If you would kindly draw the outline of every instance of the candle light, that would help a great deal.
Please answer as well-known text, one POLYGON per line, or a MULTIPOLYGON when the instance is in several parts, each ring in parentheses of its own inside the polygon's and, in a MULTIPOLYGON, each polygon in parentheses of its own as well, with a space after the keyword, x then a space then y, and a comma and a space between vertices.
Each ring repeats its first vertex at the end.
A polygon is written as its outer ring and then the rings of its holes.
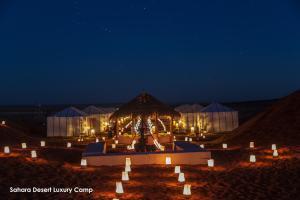
POLYGON ((250 147, 251 148, 255 148, 255 146, 254 142, 250 142, 249 148, 250 147))
POLYGON ((183 195, 188 196, 192 195, 191 194, 191 185, 187 184, 185 184, 184 187, 183 195))
POLYGON ((122 182, 116 182, 116 193, 119 194, 123 194, 124 192, 122 182))
POLYGON ((122 181, 129 181, 129 177, 128 172, 124 171, 126 172, 122 172, 122 181))
POLYGON ((256 156, 254 155, 250 155, 250 161, 251 163, 255 163, 256 161, 256 156))
POLYGON ((120 142, 117 140, 115 140, 115 144, 118 144, 120 142))
POLYGON ((174 174, 175 173, 176 174, 180 174, 181 172, 181 167, 179 166, 175 166, 174 174))
POLYGON ((185 177, 184 173, 179 173, 178 182, 183 183, 181 182, 185 182, 185 177))
POLYGON ((165 163, 167 164, 165 165, 171 165, 171 158, 170 157, 166 157, 165 163))
POLYGON ((31 153, 31 157, 32 159, 36 159, 37 158, 37 154, 35 150, 32 150, 31 153))
POLYGON ((21 147, 22 149, 26 149, 27 148, 27 144, 25 143, 21 143, 21 147))
POLYGON ((41 147, 45 147, 45 141, 41 141, 40 144, 41 147))
POLYGON ((71 148, 72 145, 69 141, 67 144, 67 148, 71 148))
POLYGON ((208 167, 213 168, 214 166, 214 159, 209 159, 208 162, 208 167))
POLYGON ((85 159, 81 159, 81 167, 83 168, 87 167, 87 160, 85 159))
POLYGON ((10 154, 10 150, 9 146, 5 146, 4 149, 4 153, 6 154, 10 154))

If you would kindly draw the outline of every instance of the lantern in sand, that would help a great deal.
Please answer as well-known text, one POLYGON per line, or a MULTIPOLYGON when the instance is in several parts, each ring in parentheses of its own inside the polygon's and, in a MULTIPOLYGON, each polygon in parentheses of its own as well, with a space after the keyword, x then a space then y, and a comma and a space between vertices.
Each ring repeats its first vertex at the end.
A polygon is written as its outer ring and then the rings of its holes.
POLYGON ((187 184, 184 185, 183 195, 188 196, 192 195, 191 194, 191 185, 187 184))
POLYGON ((116 144, 112 144, 111 147, 112 145, 112 149, 116 149, 116 144))
POLYGON ((99 139, 97 137, 95 141, 97 144, 99 141, 99 139))
POLYGON ((278 152, 279 151, 275 149, 273 152, 273 157, 278 157, 279 156, 278 152))
POLYGON ((223 146, 222 144, 223 149, 227 149, 228 147, 228 145, 224 143, 223 146))
POLYGON ((185 177, 184 173, 179 173, 178 180, 178 182, 183 183, 181 182, 185 182, 185 177))
POLYGON ((129 166, 133 163, 131 163, 131 159, 130 158, 126 158, 125 163, 126 167, 128 164, 129 166))
POLYGON ((175 173, 176 174, 180 174, 181 173, 181 169, 180 166, 175 166, 174 174, 175 173))
POLYGON ((71 148, 72 146, 72 145, 69 141, 67 144, 67 148, 71 148))
POLYGON ((116 182, 116 193, 119 194, 123 194, 124 192, 122 182, 116 182))
POLYGON ((126 165, 125 168, 125 172, 131 172, 131 166, 130 165, 126 165))
POLYGON ((205 147, 205 145, 204 144, 200 144, 200 146, 203 150, 205 147))
POLYGON ((9 146, 5 146, 4 149, 4 153, 6 154, 10 154, 10 150, 9 146))
POLYGON ((165 163, 167 164, 165 165, 171 165, 172 164, 171 161, 171 157, 166 157, 165 163))
POLYGON ((277 149, 277 148, 276 144, 272 144, 272 149, 273 151, 277 149))
POLYGON ((37 158, 37 154, 35 150, 32 150, 31 153, 31 157, 32 159, 36 159, 37 158))
POLYGON ((255 163, 256 161, 256 156, 254 155, 250 155, 250 163, 255 163))
POLYGON ((129 181, 129 177, 128 172, 124 171, 126 172, 122 172, 122 181, 129 181))
POLYGON ((83 168, 87 167, 87 160, 85 159, 81 159, 81 167, 83 168))
POLYGON ((45 141, 41 141, 40 144, 41 147, 45 147, 46 144, 45 141))
POLYGON ((255 149, 255 145, 254 142, 250 142, 250 143, 249 147, 253 149, 254 147, 255 149))
POLYGON ((26 149, 27 148, 27 144, 25 143, 21 143, 21 147, 22 149, 26 149))
POLYGON ((214 166, 214 159, 209 159, 208 162, 208 166, 209 168, 213 168, 214 166))
POLYGON ((188 137, 185 137, 185 141, 188 141, 188 137))

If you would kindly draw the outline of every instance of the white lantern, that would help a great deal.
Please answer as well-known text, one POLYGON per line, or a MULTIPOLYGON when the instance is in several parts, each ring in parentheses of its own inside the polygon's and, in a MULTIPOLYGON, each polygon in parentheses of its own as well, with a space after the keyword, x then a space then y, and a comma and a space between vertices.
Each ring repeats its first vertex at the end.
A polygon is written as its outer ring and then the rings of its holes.
POLYGON ((224 143, 222 146, 223 146, 223 149, 227 149, 228 147, 228 145, 224 143))
POLYGON ((166 157, 165 163, 167 164, 165 165, 171 165, 171 157, 166 157))
POLYGON ((6 124, 6 121, 2 121, 1 124, 4 125, 6 124))
POLYGON ((31 158, 36 159, 37 158, 37 154, 35 150, 32 150, 31 153, 31 158))
POLYGON ((192 142, 194 140, 191 138, 189 138, 189 142, 192 142))
POLYGON ((187 184, 185 184, 184 187, 183 195, 188 196, 192 195, 191 194, 191 185, 187 184))
POLYGON ((279 150, 274 150, 273 153, 273 157, 278 157, 279 156, 278 151, 279 150))
POLYGON ((82 168, 87 167, 87 160, 85 159, 81 159, 81 166, 82 168))
POLYGON ((116 144, 112 144, 112 149, 116 149, 116 144))
POLYGON ((204 144, 200 144, 200 146, 203 150, 205 147, 205 145, 204 144))
POLYGON ((40 143, 41 147, 45 147, 45 141, 41 141, 40 143))
POLYGON ((130 165, 126 165, 125 168, 125 172, 131 172, 131 166, 130 165))
POLYGON ((178 182, 183 183, 181 182, 185 182, 185 177, 184 173, 179 173, 178 182))
POLYGON ((126 158, 125 165, 131 165, 132 163, 131 164, 131 159, 130 158, 126 158))
POLYGON ((124 192, 122 182, 116 182, 116 193, 119 194, 123 194, 124 192))
POLYGON ((9 154, 10 153, 10 149, 9 146, 5 146, 4 148, 4 152, 5 154, 9 154))
POLYGON ((185 141, 188 141, 188 137, 185 137, 185 141))
POLYGON ((175 173, 176 174, 180 174, 181 172, 181 167, 179 166, 175 166, 174 174, 175 173))
POLYGON ((122 172, 122 181, 129 181, 129 177, 128 172, 122 172))
POLYGON ((104 137, 102 137, 102 139, 104 142, 106 138, 104 137))
POLYGON ((71 148, 72 146, 72 145, 69 141, 67 144, 67 148, 71 148))
POLYGON ((115 144, 118 144, 120 142, 117 140, 115 140, 115 144))
POLYGON ((209 159, 208 162, 208 167, 213 168, 214 166, 214 159, 209 159))
POLYGON ((95 141, 97 144, 99 141, 99 139, 97 137, 95 141))
POLYGON ((277 149, 277 148, 276 144, 272 144, 272 149, 273 151, 277 149))
POLYGON ((249 148, 250 147, 251 148, 255 148, 255 146, 254 142, 250 142, 249 148))
POLYGON ((256 156, 254 155, 250 155, 250 161, 251 163, 255 163, 256 161, 256 156))
POLYGON ((27 148, 27 144, 25 143, 21 143, 21 147, 22 149, 26 149, 27 148))

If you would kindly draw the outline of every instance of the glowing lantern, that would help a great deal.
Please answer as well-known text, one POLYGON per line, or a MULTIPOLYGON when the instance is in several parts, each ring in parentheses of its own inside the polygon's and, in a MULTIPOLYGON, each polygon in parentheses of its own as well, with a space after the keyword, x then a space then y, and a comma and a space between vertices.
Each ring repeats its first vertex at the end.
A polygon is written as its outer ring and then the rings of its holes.
POLYGON ((189 138, 189 142, 192 142, 194 140, 191 138, 189 138))
POLYGON ((69 141, 67 144, 67 148, 71 148, 72 145, 69 141))
POLYGON ((276 144, 272 144, 272 149, 273 151, 277 149, 277 148, 276 144))
POLYGON ((131 166, 130 165, 126 165, 125 168, 125 172, 131 172, 131 166))
POLYGON ((9 154, 10 153, 10 149, 9 146, 5 146, 4 148, 4 152, 5 154, 9 154))
POLYGON ((112 144, 112 149, 116 149, 116 144, 112 144))
POLYGON ((106 138, 104 137, 102 137, 102 139, 104 142, 106 138))
POLYGON ((87 160, 85 159, 81 159, 81 166, 82 168, 87 167, 87 160))
POLYGON ((207 136, 203 136, 203 139, 207 138, 205 137, 207 136))
POLYGON ((191 194, 191 185, 185 184, 184 187, 183 195, 188 196, 192 195, 191 194))
POLYGON ((97 137, 95 141, 97 144, 99 141, 99 139, 97 137))
POLYGON ((176 174, 180 174, 181 173, 181 169, 180 166, 175 166, 174 174, 175 173, 176 174))
POLYGON ((178 182, 182 182, 180 183, 185 182, 185 177, 184 173, 179 173, 178 182))
POLYGON ((250 155, 250 161, 251 163, 255 163, 256 161, 256 156, 254 155, 250 155))
POLYGON ((214 159, 209 159, 208 162, 208 167, 213 168, 214 166, 214 159))
POLYGON ((273 157, 278 157, 279 156, 278 151, 279 150, 274 150, 273 153, 273 157))
POLYGON ((41 147, 45 147, 45 141, 41 141, 40 144, 41 147))
POLYGON ((166 157, 165 163, 167 164, 165 165, 171 165, 171 158, 170 157, 166 157))
POLYGON ((249 148, 250 147, 251 148, 255 148, 255 146, 254 142, 250 142, 249 148))
POLYGON ((126 158, 126 160, 125 165, 128 166, 126 165, 131 165, 132 163, 131 164, 131 159, 130 158, 126 158))
POLYGON ((36 159, 37 158, 37 154, 35 150, 32 150, 31 153, 31 157, 32 159, 36 159))
POLYGON ((188 141, 188 137, 185 137, 185 141, 188 141))
POLYGON ((82 140, 79 138, 76 140, 79 142, 82 140))
POLYGON ((115 144, 118 144, 120 142, 117 140, 115 140, 115 144))
POLYGON ((222 144, 223 149, 227 149, 228 147, 228 145, 224 143, 223 146, 222 144))
POLYGON ((21 143, 21 147, 22 149, 26 149, 27 148, 27 144, 25 143, 21 143))
POLYGON ((206 145, 202 144, 199 146, 203 149, 206 147, 204 146, 206 145))
POLYGON ((122 172, 122 181, 129 181, 129 177, 128 172, 122 172))
POLYGON ((116 193, 119 194, 123 194, 124 192, 122 182, 116 182, 116 193))
POLYGON ((1 124, 4 126, 6 123, 6 121, 2 121, 1 124))

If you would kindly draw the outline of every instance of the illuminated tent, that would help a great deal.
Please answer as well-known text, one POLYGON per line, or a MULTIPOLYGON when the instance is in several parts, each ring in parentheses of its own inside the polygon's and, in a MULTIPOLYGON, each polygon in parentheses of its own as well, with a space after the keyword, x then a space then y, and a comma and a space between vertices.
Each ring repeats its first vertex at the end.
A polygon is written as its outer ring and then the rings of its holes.
POLYGON ((88 121, 87 120, 87 114, 84 112, 78 109, 73 107, 69 107, 60 112, 57 113, 53 116, 48 117, 47 120, 47 136, 50 137, 54 137, 58 136, 65 137, 78 136, 82 134, 87 134, 88 121))
POLYGON ((199 132, 201 129, 201 115, 200 113, 203 108, 205 108, 201 105, 197 104, 190 105, 188 104, 184 104, 175 108, 175 110, 181 114, 180 122, 178 125, 180 130, 178 131, 184 131, 188 132, 191 131, 191 128, 194 127, 195 132, 199 132))
POLYGON ((238 116, 238 112, 230 108, 225 106, 218 103, 212 103, 206 107, 201 110, 201 118, 204 130, 211 133, 220 132, 232 131, 233 130, 239 126, 238 116))

